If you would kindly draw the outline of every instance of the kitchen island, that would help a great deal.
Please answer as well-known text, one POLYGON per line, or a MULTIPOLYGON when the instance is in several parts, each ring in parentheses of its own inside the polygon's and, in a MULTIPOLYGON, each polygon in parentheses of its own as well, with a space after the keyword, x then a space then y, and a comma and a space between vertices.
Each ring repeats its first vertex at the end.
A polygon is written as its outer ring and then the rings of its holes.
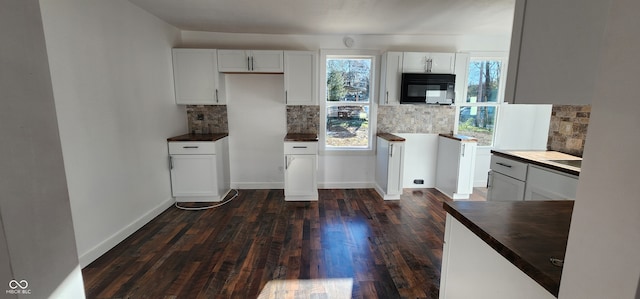
POLYGON ((447 213, 440 293, 440 298, 553 298, 558 296, 562 267, 552 264, 551 259, 564 259, 574 201, 530 201, 508 202, 460 202, 444 202, 444 208, 447 213))

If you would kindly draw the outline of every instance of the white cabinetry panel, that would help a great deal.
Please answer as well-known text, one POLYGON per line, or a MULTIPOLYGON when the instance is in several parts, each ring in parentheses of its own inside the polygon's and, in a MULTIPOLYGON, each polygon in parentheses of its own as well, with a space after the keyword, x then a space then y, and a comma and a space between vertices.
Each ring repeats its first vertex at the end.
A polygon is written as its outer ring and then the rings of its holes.
POLYGON ((317 53, 313 51, 284 51, 284 79, 285 101, 287 105, 313 105, 317 104, 317 53))
POLYGON ((284 142, 285 182, 285 187, 284 192, 286 201, 318 201, 317 178, 317 142, 284 142))
POLYGON ((545 168, 534 165, 529 166, 524 199, 527 200, 571 200, 575 199, 577 189, 578 179, 577 177, 563 173, 550 169, 545 168))
POLYGON ((282 73, 284 69, 284 56, 283 51, 273 50, 218 50, 218 72, 249 72, 272 73, 282 73))
POLYGON ((376 171, 375 175, 376 183, 376 191, 382 196, 384 200, 399 200, 403 190, 404 147, 405 142, 401 141, 389 141, 379 137, 377 137, 376 171))
POLYGON ((387 52, 382 56, 381 63, 381 77, 380 82, 379 105, 398 105, 400 102, 400 90, 403 67, 403 52, 387 52))
POLYGON ((175 98, 177 104, 205 105, 226 104, 224 76, 218 72, 217 57, 217 50, 213 49, 172 49, 173 58, 175 98))
POLYGON ((455 53, 441 53, 419 52, 404 52, 403 63, 403 72, 408 73, 422 73, 427 72, 438 73, 453 74, 455 69, 455 53))

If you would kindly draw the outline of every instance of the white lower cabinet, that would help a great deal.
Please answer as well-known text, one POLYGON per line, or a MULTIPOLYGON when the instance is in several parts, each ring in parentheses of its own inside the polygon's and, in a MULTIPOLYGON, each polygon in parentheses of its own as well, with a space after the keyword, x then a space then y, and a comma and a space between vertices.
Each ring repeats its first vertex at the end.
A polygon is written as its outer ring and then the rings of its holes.
POLYGON ((222 200, 230 190, 230 184, 228 150, 228 136, 213 142, 169 142, 170 168, 172 195, 178 202, 218 202, 222 200))
POLYGON ((551 299, 556 297, 502 256, 451 215, 447 213, 445 228, 445 237, 443 249, 443 255, 439 299, 464 299, 468 298, 489 299, 510 299, 514 298, 531 299, 551 299))
POLYGON ((403 175, 404 153, 404 141, 389 141, 380 137, 377 137, 376 171, 375 175, 376 181, 376 191, 382 196, 384 200, 399 200, 403 190, 403 175))
POLYGON ((569 174, 563 173, 550 169, 541 167, 534 165, 530 165, 528 171, 524 200, 571 200, 575 199, 578 181, 578 177, 569 174))
POLYGON ((436 170, 436 181, 435 188, 449 197, 455 200, 462 199, 468 199, 473 192, 473 182, 475 167, 475 160, 477 148, 477 140, 472 138, 459 138, 450 136, 446 137, 441 135, 438 140, 438 152, 436 170))
POLYGON ((284 177, 285 184, 284 193, 286 201, 318 201, 317 176, 317 142, 284 142, 284 160, 285 164, 284 177))
POLYGON ((525 189, 525 182, 505 175, 501 173, 495 171, 491 171, 489 178, 487 198, 488 201, 521 201, 524 199, 525 189))

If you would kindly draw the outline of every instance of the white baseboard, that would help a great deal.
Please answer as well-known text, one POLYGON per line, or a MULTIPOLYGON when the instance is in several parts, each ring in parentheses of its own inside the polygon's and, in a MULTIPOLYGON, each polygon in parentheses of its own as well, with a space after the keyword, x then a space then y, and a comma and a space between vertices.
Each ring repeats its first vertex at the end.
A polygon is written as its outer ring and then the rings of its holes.
POLYGON ((360 189, 375 188, 375 183, 373 182, 319 182, 318 185, 319 189, 360 189))
POLYGON ((234 189, 241 189, 239 190, 246 189, 284 189, 284 182, 231 182, 231 188, 234 189))
POLYGON ((85 267, 121 242, 126 238, 142 227, 168 208, 174 203, 174 198, 170 198, 153 208, 143 215, 121 229, 97 245, 86 252, 79 254, 79 259, 80 265, 83 269, 85 267))

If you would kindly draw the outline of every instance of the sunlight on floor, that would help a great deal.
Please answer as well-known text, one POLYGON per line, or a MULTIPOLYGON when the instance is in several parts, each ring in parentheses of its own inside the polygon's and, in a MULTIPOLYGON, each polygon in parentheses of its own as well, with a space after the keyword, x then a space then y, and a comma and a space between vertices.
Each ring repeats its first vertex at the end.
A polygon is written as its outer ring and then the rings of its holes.
POLYGON ((343 298, 348 299, 352 297, 353 278, 335 278, 333 279, 321 279, 299 280, 273 280, 268 282, 258 296, 259 299, 294 298, 294 299, 311 298, 321 298, 334 299, 343 298))

